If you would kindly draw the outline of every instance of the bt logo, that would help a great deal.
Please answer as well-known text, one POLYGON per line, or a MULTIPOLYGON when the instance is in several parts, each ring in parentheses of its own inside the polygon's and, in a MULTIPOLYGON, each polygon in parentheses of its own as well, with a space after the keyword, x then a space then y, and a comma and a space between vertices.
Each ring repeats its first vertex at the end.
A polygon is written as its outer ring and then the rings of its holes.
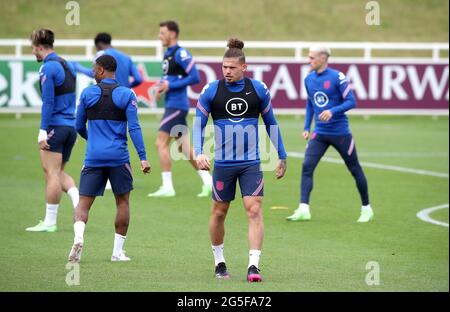
POLYGON ((314 101, 315 105, 319 107, 323 107, 327 105, 329 101, 329 99, 325 92, 319 91, 317 91, 314 95, 314 101))
POLYGON ((248 104, 244 99, 240 98, 232 98, 226 103, 225 108, 228 113, 234 117, 238 117, 243 115, 247 112, 248 108, 248 104))
MULTIPOLYGON (((232 98, 226 103, 225 108, 228 113, 232 116, 234 117, 238 117, 242 116, 247 112, 248 108, 248 104, 244 99, 240 98, 232 98)), ((229 119, 229 120, 236 123, 241 121, 245 118, 242 118, 238 120, 234 120, 230 118, 229 119)))

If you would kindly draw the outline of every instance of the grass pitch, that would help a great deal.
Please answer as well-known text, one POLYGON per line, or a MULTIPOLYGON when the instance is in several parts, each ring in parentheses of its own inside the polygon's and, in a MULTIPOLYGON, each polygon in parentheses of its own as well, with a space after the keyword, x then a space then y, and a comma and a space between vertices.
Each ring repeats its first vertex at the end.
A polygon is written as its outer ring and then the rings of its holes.
MULTIPOLYGON (((152 199, 145 196, 159 187, 161 180, 154 142, 160 116, 142 115, 141 122, 148 154, 153 167, 152 175, 145 176, 138 171, 138 159, 130 141, 135 187, 131 197, 131 220, 125 248, 132 261, 128 263, 113 263, 109 262, 113 242, 115 209, 112 193, 97 199, 91 211, 85 235, 85 248, 80 266, 80 286, 69 286, 65 283, 67 258, 73 239, 72 215, 73 209, 67 196, 63 196, 59 212, 57 233, 31 233, 24 230, 44 217, 44 179, 39 160, 36 140, 39 123, 39 115, 24 115, 20 120, 11 115, 0 115, 0 129, 3 134, 0 138, 0 221, 0 291, 226 291, 449 291, 449 229, 421 221, 415 216, 420 210, 449 203, 449 142, 449 117, 372 117, 368 120, 354 115, 350 121, 360 159, 366 163, 426 170, 424 175, 365 166, 375 221, 367 224, 356 224, 360 207, 359 197, 352 177, 342 164, 321 162, 316 171, 311 204, 312 222, 292 223, 284 220, 298 205, 300 177, 302 158, 288 157, 288 172, 284 179, 276 181, 273 172, 265 172, 265 193, 264 204, 265 236, 261 264, 264 283, 248 284, 245 279, 248 258, 246 217, 240 199, 233 202, 226 222, 225 255, 231 276, 230 280, 216 280, 213 276, 213 261, 207 227, 210 210, 210 199, 195 198, 201 187, 199 178, 186 161, 178 161, 173 164, 173 174, 177 197, 167 199, 152 199), (379 267, 379 285, 368 285, 365 280, 373 269, 371 261, 377 262, 379 267), (445 173, 446 177, 432 176, 429 172, 445 173), (289 209, 269 209, 273 206, 283 206, 289 209)), ((287 152, 303 153, 305 142, 299 138, 304 121, 302 116, 279 116, 279 120, 287 152)), ((86 143, 79 137, 66 170, 78 181, 86 143)), ((431 218, 448 223, 448 208, 431 213, 431 218)), ((335 151, 329 150, 325 156, 339 158, 335 151)))

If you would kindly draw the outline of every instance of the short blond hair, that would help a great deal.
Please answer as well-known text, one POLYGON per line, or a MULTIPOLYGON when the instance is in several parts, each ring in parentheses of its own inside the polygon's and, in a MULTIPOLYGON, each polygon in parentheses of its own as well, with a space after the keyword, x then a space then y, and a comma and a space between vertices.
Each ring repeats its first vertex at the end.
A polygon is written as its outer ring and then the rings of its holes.
POLYGON ((321 54, 323 54, 327 56, 327 58, 331 56, 331 52, 329 48, 324 46, 313 46, 308 50, 311 52, 315 52, 321 54))

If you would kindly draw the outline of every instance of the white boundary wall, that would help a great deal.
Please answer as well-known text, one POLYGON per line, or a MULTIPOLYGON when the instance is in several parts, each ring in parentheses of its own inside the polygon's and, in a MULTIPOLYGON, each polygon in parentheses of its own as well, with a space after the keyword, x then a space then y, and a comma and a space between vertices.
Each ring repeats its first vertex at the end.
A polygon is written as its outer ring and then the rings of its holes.
MULTIPOLYGON (((384 42, 317 42, 295 41, 246 41, 244 46, 248 49, 260 49, 267 50, 274 49, 291 50, 293 53, 291 60, 298 62, 307 60, 303 55, 308 48, 314 45, 323 45, 328 47, 333 50, 360 50, 364 53, 362 59, 365 61, 373 61, 373 51, 429 51, 431 56, 420 59, 435 62, 448 61, 448 58, 442 57, 440 52, 449 50, 449 43, 416 43, 394 42, 390 43, 384 42)), ((129 48, 155 49, 153 55, 145 52, 145 56, 139 55, 133 56, 149 60, 162 59, 163 53, 163 48, 159 40, 113 40, 112 44, 116 47, 129 48)), ((61 39, 55 41, 55 47, 81 47, 85 49, 85 55, 71 55, 73 56, 90 59, 94 58, 94 43, 92 39, 61 39)), ((24 53, 24 49, 30 53, 30 40, 21 39, 0 39, 0 46, 7 47, 14 47, 15 51, 13 57, 20 58, 31 55, 28 53, 24 53)), ((181 40, 180 45, 187 48, 196 48, 208 50, 215 49, 226 49, 226 41, 185 41, 181 40)), ((0 57, 6 56, 11 57, 11 55, 0 55, 0 57)), ((246 56, 252 56, 248 52, 246 56)))

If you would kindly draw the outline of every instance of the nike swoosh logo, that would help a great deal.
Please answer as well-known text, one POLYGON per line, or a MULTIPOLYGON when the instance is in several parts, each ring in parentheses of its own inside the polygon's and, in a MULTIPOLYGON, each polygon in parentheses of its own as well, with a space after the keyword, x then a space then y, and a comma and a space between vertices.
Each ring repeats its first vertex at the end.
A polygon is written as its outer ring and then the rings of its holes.
POLYGON ((244 94, 248 95, 252 93, 252 91, 251 92, 247 92, 244 94))

